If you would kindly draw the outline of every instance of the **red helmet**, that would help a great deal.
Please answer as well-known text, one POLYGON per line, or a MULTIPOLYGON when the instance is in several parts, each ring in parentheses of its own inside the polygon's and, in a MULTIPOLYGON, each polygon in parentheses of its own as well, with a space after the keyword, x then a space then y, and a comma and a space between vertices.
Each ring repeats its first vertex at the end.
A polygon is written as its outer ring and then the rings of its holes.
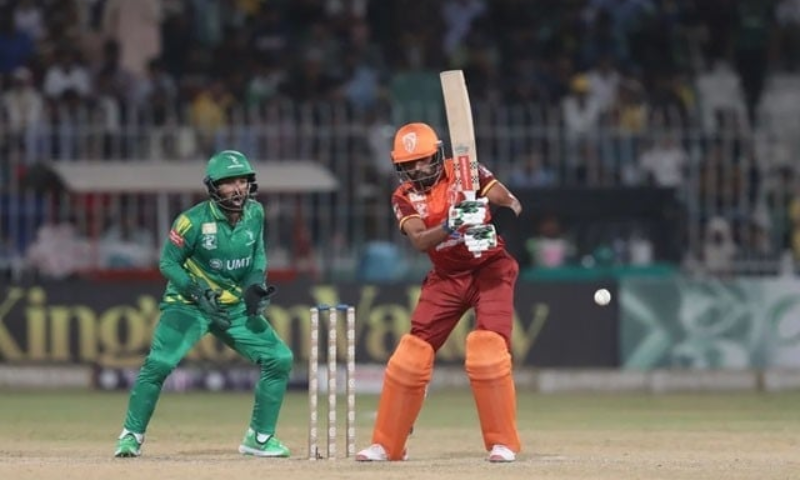
POLYGON ((443 167, 444 155, 442 142, 434 130, 428 125, 424 123, 410 123, 401 127, 395 135, 393 149, 391 156, 401 182, 411 182, 417 191, 428 191, 440 177, 443 167), (432 158, 428 166, 416 171, 402 164, 418 161, 427 158, 432 158))

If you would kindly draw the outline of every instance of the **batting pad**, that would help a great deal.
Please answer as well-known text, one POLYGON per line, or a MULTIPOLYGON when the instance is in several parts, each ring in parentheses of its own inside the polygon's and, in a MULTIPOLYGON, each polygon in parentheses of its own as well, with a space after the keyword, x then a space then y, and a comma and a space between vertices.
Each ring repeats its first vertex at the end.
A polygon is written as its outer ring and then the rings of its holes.
POLYGON ((503 337, 493 331, 472 331, 467 337, 465 366, 470 382, 479 416, 485 447, 488 452, 495 445, 503 445, 515 452, 519 452, 521 447, 516 426, 516 398, 515 387, 512 375, 512 360, 503 337))
POLYGON ((423 404, 426 387, 431 379, 434 357, 434 351, 430 344, 407 333, 401 339, 386 368, 373 437, 373 442, 381 445, 385 448, 389 460, 402 460, 407 438, 423 404))

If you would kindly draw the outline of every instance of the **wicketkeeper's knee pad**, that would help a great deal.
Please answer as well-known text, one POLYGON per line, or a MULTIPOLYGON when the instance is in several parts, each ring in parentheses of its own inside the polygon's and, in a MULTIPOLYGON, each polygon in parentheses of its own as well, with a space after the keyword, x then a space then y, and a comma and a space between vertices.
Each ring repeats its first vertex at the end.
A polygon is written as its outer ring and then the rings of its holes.
POLYGON ((148 356, 141 367, 139 375, 143 378, 155 383, 160 383, 164 381, 176 367, 177 363, 171 361, 160 356, 148 356))
POLYGON ((279 343, 274 349, 268 357, 262 357, 259 362, 261 366, 262 371, 267 370, 274 375, 283 375, 288 376, 293 366, 294 360, 293 353, 289 347, 282 343, 279 343))
POLYGON ((431 378, 434 359, 434 350, 429 343, 413 335, 406 334, 401 339, 387 365, 373 436, 373 443, 378 443, 384 447, 390 460, 402 460, 407 438, 422 406, 426 388, 431 378))
POLYGON ((516 427, 516 396, 512 373, 512 360, 504 339, 495 332, 481 330, 472 332, 467 336, 465 366, 472 388, 479 416, 486 449, 490 450, 494 445, 504 445, 517 453, 520 449, 520 443, 516 427))

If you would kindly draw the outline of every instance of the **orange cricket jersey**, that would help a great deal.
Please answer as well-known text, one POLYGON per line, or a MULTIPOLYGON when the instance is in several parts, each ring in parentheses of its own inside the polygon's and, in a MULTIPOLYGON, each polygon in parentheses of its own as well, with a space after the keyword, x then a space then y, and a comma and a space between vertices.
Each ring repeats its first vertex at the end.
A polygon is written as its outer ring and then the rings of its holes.
MULTIPOLYGON (((449 207, 463 200, 463 194, 457 191, 455 182, 454 163, 452 159, 445 159, 443 175, 434 187, 425 193, 416 193, 409 182, 402 183, 392 195, 392 206, 401 230, 405 221, 414 217, 421 218, 428 228, 442 224, 447 218, 449 207)), ((505 242, 498 236, 497 246, 485 252, 478 259, 465 248, 463 236, 460 232, 454 232, 446 240, 431 248, 427 252, 435 269, 447 272, 458 272, 471 270, 503 251, 505 242)), ((480 190, 477 197, 483 196, 497 181, 491 171, 480 164, 479 169, 480 190)))

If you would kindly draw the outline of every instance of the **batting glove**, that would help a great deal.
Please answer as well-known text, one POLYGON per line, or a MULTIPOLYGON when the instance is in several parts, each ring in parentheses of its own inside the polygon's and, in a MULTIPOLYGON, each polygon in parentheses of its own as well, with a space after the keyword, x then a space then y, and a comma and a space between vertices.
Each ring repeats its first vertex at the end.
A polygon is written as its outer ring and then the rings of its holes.
POLYGON ((497 234, 494 225, 491 224, 472 226, 466 229, 464 233, 465 247, 477 257, 480 257, 483 252, 497 246, 497 234))
POLYGON ((450 207, 448 212, 447 227, 448 230, 457 230, 465 227, 485 224, 488 218, 488 198, 482 197, 476 200, 466 200, 462 201, 457 204, 450 207))

